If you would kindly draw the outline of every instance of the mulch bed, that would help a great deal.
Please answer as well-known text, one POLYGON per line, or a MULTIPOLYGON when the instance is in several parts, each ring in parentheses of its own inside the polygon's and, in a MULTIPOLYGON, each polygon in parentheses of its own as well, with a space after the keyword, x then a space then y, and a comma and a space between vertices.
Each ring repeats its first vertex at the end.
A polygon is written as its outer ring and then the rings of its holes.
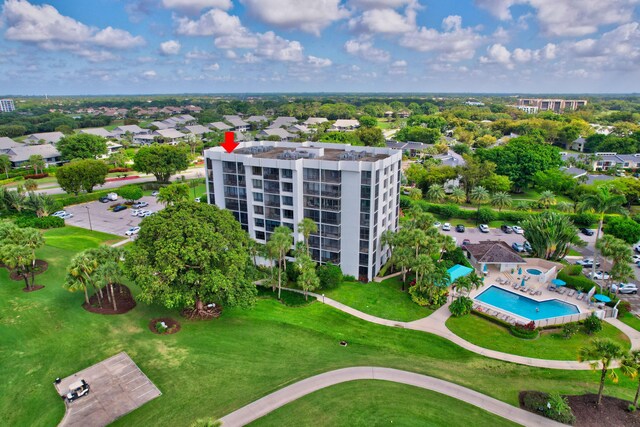
POLYGON ((174 334, 180 331, 181 327, 180 323, 174 319, 165 317, 163 318, 155 318, 150 321, 148 326, 151 331, 156 334, 165 335, 174 334), (164 322, 168 328, 165 332, 161 332, 156 329, 156 325, 160 322, 164 322))
MULTIPOLYGON (((35 275, 38 275, 44 273, 48 268, 48 264, 46 261, 42 260, 36 259, 36 264, 35 275)), ((17 281, 24 280, 22 276, 18 273, 18 271, 14 269, 15 270, 9 270, 9 276, 11 280, 17 281)), ((6 268, 5 264, 1 266, 6 268)))
POLYGON ((597 394, 585 394, 587 395, 567 396, 569 403, 576 418, 576 425, 582 427, 622 426, 640 426, 640 413, 636 412, 629 412, 627 409, 631 402, 613 397, 603 396, 600 407, 596 406, 597 394))
POLYGON ((109 315, 126 313, 133 309, 136 305, 136 303, 128 287, 121 284, 113 284, 116 301, 117 310, 113 310, 113 305, 107 300, 106 288, 103 289, 103 293, 102 308, 99 307, 97 294, 89 297, 90 304, 83 303, 83 308, 88 311, 93 313, 109 315))

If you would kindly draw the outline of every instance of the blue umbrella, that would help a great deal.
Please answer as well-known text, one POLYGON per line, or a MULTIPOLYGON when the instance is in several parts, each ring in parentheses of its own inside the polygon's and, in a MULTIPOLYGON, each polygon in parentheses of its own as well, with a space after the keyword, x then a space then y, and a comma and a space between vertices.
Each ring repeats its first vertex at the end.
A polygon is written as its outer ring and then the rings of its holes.
POLYGON ((595 294, 594 297, 596 300, 602 302, 606 303, 611 301, 611 297, 610 299, 608 296, 600 294, 595 294))
POLYGON ((525 280, 523 277, 521 284, 522 287, 525 287, 526 285, 525 280))
POLYGON ((566 284, 566 282, 560 279, 554 279, 550 282, 553 284, 558 287, 565 286, 566 284))
POLYGON ((520 266, 518 270, 518 275, 522 275, 522 269, 520 266))
POLYGON ((488 266, 489 265, 485 264, 483 266, 483 272, 487 273, 488 271, 488 266))

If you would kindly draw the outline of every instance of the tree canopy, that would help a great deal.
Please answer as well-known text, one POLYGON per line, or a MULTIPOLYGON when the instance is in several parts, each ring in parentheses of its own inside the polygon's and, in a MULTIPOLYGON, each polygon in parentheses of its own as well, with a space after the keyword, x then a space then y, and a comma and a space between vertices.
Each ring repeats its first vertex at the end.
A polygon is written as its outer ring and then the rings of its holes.
POLYGON ((141 147, 134 157, 134 169, 140 172, 153 174, 156 178, 158 182, 168 183, 170 177, 180 171, 187 169, 189 164, 187 151, 184 147, 168 145, 154 144, 148 147, 141 147))
POLYGON ((106 176, 108 172, 108 167, 103 161, 90 159, 73 161, 57 169, 56 174, 56 178, 58 183, 63 190, 68 193, 72 193, 76 195, 82 191, 91 192, 95 186, 104 184, 106 176))
POLYGON ((107 153, 107 148, 106 139, 97 135, 85 134, 75 134, 63 137, 57 144, 57 148, 61 154, 62 158, 66 160, 81 159, 95 159, 98 155, 103 155, 107 153))

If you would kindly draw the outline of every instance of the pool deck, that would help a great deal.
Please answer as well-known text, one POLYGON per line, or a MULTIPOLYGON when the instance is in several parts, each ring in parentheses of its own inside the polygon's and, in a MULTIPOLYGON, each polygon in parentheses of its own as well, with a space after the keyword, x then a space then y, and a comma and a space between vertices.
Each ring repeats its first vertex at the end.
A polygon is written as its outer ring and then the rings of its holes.
POLYGON ((472 291, 469 296, 474 299, 475 304, 483 308, 485 312, 508 322, 527 323, 532 320, 500 308, 495 307, 474 298, 492 286, 498 287, 540 302, 555 299, 575 306, 579 310, 579 314, 563 316, 564 320, 559 322, 559 318, 541 319, 536 321, 537 326, 544 326, 555 323, 563 323, 580 320, 595 312, 600 317, 604 316, 604 305, 590 304, 585 295, 582 300, 577 300, 578 292, 567 288, 558 288, 559 292, 549 290, 549 283, 542 283, 537 281, 535 276, 525 272, 521 275, 491 270, 485 276, 485 285, 472 291), (530 277, 525 282, 526 292, 522 291, 521 282, 525 277, 530 277))

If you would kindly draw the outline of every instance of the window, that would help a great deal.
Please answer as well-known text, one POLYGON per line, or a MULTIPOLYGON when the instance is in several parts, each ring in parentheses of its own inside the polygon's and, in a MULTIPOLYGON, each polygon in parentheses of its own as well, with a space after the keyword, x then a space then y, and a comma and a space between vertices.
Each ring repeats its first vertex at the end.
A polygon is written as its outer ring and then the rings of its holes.
POLYGON ((371 183, 371 172, 369 171, 362 171, 361 174, 361 184, 364 185, 370 185, 371 183))
POLYGON ((319 222, 320 220, 320 212, 316 210, 304 209, 304 217, 312 219, 315 222, 319 222))
POLYGON ((362 265, 368 265, 369 259, 369 258, 368 254, 359 254, 359 264, 362 265))
POLYGON ((341 171, 327 170, 323 170, 322 173, 322 181, 325 182, 336 183, 340 183, 341 181, 341 171))
POLYGON ((279 183, 275 181, 264 181, 264 191, 269 193, 278 194, 279 194, 279 183))
POLYGON ((361 188, 361 198, 364 199, 370 199, 371 195, 371 187, 368 185, 362 185, 361 188))
POLYGON ((292 170, 290 169, 283 169, 282 168, 281 173, 282 178, 286 178, 291 179, 292 177, 292 170))
POLYGON ((263 184, 262 180, 256 179, 252 179, 252 184, 255 189, 261 189, 263 188, 263 184))
POLYGON ((362 277, 368 277, 368 267, 362 266, 360 266, 359 269, 359 276, 362 277))
POLYGON ((265 222, 266 226, 266 230, 269 232, 273 232, 276 227, 280 226, 280 222, 278 221, 268 220, 265 222))
POLYGON ((288 206, 293 206, 293 198, 289 196, 282 196, 282 204, 288 206))
POLYGON ((257 166, 253 166, 252 169, 252 171, 253 175, 260 176, 262 176, 262 168, 257 166))
POLYGON ((264 219, 259 218, 255 218, 254 221, 255 226, 258 227, 264 228, 264 219))
POLYGON ((285 192, 293 192, 293 184, 289 182, 284 182, 280 185, 282 185, 282 191, 285 192))
POLYGON ((275 181, 279 180, 279 169, 275 168, 264 168, 263 173, 264 178, 266 179, 275 180, 275 181))
POLYGON ((303 185, 303 193, 306 194, 315 195, 319 195, 320 193, 320 184, 318 183, 312 183, 304 182, 303 185))
POLYGON ((223 164, 223 172, 228 173, 237 173, 236 164, 233 162, 224 161, 223 164))
POLYGON ((255 231, 255 235, 257 240, 265 240, 265 233, 262 231, 255 231))
POLYGON ((263 206, 254 205, 254 214, 262 215, 264 214, 264 210, 263 206))
POLYGON ((291 210, 282 210, 283 218, 288 219, 293 219, 294 217, 294 212, 291 210))
POLYGON ((263 194, 258 192, 253 192, 253 198, 255 202, 263 202, 263 194))
POLYGON ((322 222, 324 223, 336 225, 340 224, 340 213, 322 211, 322 222))
POLYGON ((307 168, 303 168, 303 178, 304 180, 313 181, 319 181, 320 173, 318 169, 307 168))
POLYGON ((232 199, 226 198, 225 201, 225 208, 231 210, 239 210, 239 203, 237 199, 232 199))

